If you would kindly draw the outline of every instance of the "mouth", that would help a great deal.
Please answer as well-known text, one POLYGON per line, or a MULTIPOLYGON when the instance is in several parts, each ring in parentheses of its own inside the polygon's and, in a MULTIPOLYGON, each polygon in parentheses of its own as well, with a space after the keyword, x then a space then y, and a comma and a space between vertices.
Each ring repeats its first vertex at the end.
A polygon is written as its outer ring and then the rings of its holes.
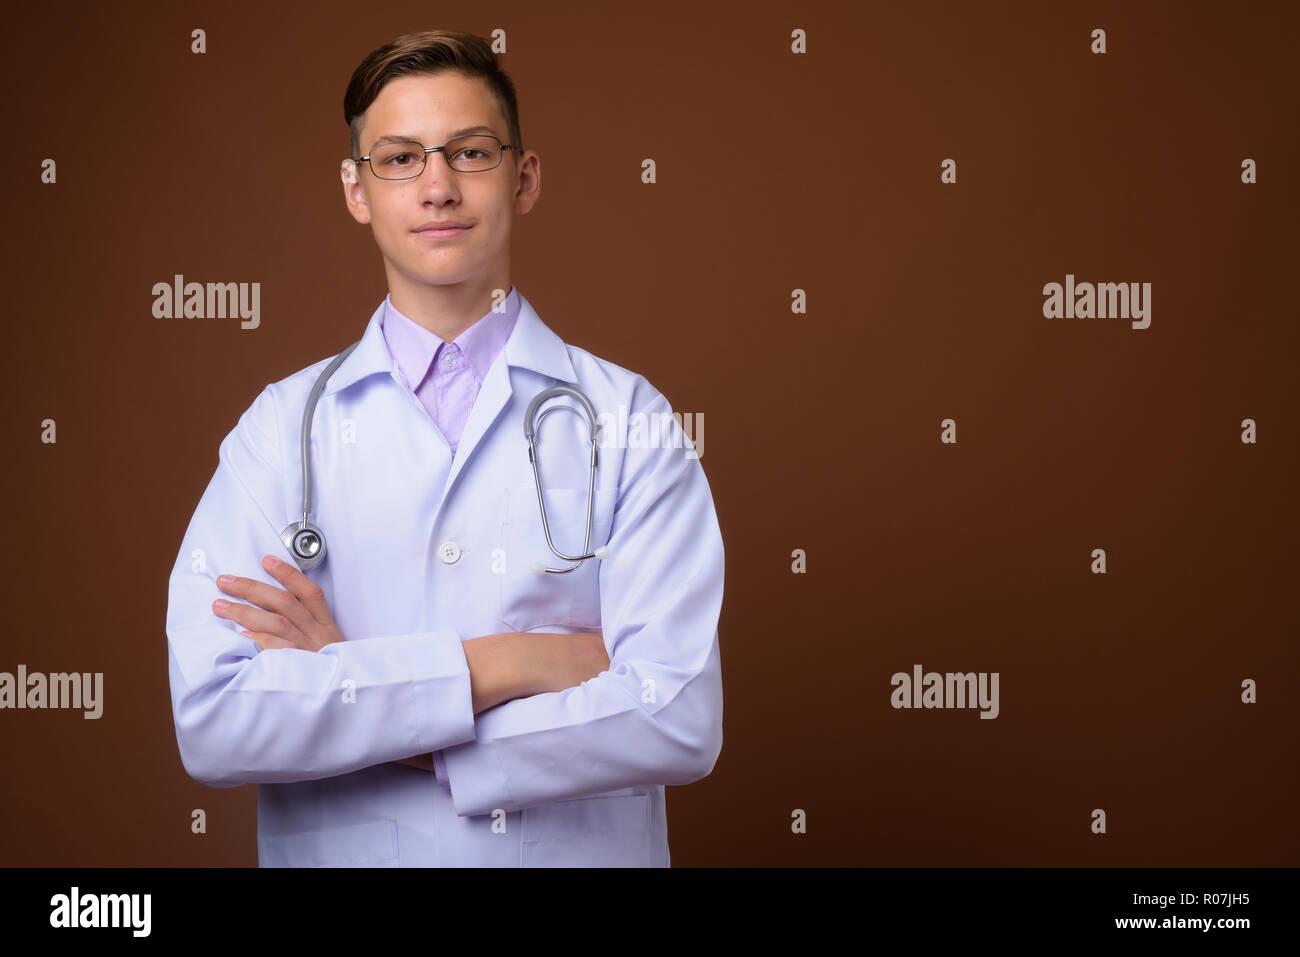
POLYGON ((465 226, 466 227, 430 228, 421 229, 413 231, 415 235, 426 239, 439 240, 453 239, 461 236, 470 230, 473 226, 465 226))

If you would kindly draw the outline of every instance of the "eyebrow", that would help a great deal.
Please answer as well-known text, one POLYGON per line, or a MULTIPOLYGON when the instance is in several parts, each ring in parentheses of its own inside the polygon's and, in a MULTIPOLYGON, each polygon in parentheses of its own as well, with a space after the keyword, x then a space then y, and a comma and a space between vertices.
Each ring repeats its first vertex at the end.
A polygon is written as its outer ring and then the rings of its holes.
MULTIPOLYGON (((423 142, 420 137, 412 135, 396 134, 386 134, 375 141, 372 148, 387 142, 423 142)), ((492 127, 484 125, 479 125, 458 129, 449 134, 448 139, 471 133, 482 132, 497 135, 492 127)))

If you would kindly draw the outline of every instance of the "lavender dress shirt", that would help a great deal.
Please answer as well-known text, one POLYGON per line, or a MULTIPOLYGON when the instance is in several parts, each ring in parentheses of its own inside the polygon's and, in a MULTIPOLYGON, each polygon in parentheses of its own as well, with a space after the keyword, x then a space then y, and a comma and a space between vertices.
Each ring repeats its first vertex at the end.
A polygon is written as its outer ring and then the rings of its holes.
MULTIPOLYGON (((491 310, 450 342, 445 341, 396 309, 388 295, 380 321, 385 342, 403 377, 446 439, 454 456, 470 412, 489 369, 508 339, 517 319, 520 307, 518 294, 512 285, 499 313, 491 310)), ((433 754, 437 781, 445 787, 449 787, 442 751, 433 754)))

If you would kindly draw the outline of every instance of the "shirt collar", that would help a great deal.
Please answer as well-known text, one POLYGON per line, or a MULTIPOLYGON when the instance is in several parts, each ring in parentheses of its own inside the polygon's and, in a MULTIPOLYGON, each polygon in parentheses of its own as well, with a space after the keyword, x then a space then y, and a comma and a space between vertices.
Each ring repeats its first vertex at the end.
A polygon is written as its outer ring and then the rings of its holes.
MULTIPOLYGON (((512 286, 511 296, 518 296, 517 316, 501 353, 509 366, 526 368, 559 381, 576 384, 576 376, 564 341, 542 321, 526 297, 512 286)), ((330 395, 376 373, 400 371, 384 338, 383 321, 388 302, 387 296, 372 315, 362 336, 350 353, 340 364, 323 388, 321 395, 330 395)), ((498 320, 504 317, 500 314, 495 314, 498 320)), ((486 370, 479 377, 486 378, 486 370)))
POLYGON ((491 310, 464 330, 450 344, 395 308, 390 295, 385 298, 381 321, 385 342, 412 391, 419 388, 433 363, 446 351, 458 351, 465 357, 481 384, 495 358, 509 337, 519 313, 519 296, 513 285, 502 303, 500 312, 491 310))

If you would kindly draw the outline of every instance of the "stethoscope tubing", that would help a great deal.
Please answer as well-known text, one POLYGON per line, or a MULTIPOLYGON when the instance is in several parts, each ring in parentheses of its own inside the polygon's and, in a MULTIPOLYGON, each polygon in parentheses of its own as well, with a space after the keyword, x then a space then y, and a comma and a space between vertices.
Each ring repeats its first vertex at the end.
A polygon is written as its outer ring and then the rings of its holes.
POLYGON ((599 428, 594 408, 588 398, 575 387, 560 384, 537 394, 529 404, 524 417, 524 426, 528 447, 529 459, 533 472, 544 533, 551 551, 563 560, 576 563, 567 568, 557 570, 541 565, 541 571, 558 574, 571 572, 587 559, 597 557, 594 553, 589 551, 592 522, 594 510, 594 486, 598 462, 597 440, 599 428), (536 432, 546 415, 558 410, 581 414, 570 406, 554 406, 544 411, 534 420, 537 408, 545 401, 561 395, 571 396, 580 402, 588 419, 591 448, 586 525, 582 556, 570 556, 560 551, 553 543, 542 490, 544 486, 540 473, 536 448, 536 432))

